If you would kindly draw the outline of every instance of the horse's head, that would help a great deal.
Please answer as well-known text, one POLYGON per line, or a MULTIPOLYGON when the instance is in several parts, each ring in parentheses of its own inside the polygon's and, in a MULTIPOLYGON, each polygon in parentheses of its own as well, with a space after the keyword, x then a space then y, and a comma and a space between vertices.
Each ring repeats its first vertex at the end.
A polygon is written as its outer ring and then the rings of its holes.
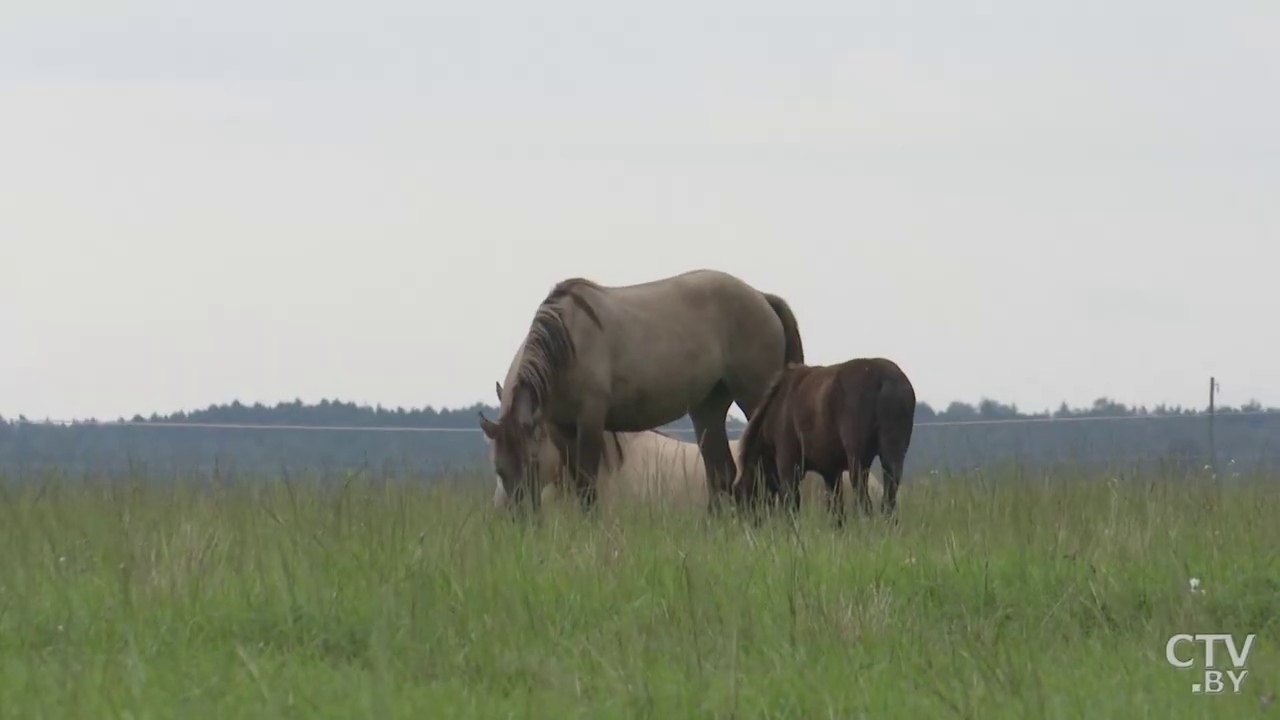
MULTIPOLYGON (((498 478, 493 501, 496 507, 506 506, 508 500, 514 500, 518 506, 527 498, 537 507, 543 482, 555 482, 554 472, 559 464, 555 446, 548 434, 540 412, 532 408, 532 400, 528 393, 517 388, 509 412, 501 413, 497 421, 491 421, 481 412, 479 416, 480 427, 489 444, 490 459, 498 478)), ((501 401, 501 384, 495 384, 501 401)))

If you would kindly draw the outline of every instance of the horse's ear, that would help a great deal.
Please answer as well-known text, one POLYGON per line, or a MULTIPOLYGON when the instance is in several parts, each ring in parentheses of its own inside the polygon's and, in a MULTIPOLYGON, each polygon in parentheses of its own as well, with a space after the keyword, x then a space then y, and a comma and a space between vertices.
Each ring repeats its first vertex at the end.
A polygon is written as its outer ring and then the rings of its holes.
POLYGON ((495 381, 495 388, 497 396, 500 402, 502 398, 502 387, 499 381, 495 381))
POLYGON ((478 413, 479 417, 479 424, 482 431, 488 439, 493 440, 497 433, 497 425, 485 417, 482 411, 478 413))

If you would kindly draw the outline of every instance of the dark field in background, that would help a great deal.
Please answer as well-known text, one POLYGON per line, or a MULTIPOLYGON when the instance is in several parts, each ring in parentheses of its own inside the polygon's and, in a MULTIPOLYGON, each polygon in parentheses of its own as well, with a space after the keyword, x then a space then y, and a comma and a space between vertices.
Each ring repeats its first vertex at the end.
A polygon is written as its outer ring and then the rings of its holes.
MULTIPOLYGON (((485 447, 477 426, 477 411, 496 417, 496 408, 481 406, 456 410, 392 410, 325 401, 319 404, 283 403, 274 407, 229 405, 135 421, 264 425, 343 426, 342 430, 291 430, 251 428, 136 426, 68 426, 0 422, 0 469, 23 474, 52 466, 68 472, 148 473, 164 477, 179 472, 211 472, 215 466, 261 476, 310 470, 335 473, 344 468, 365 468, 377 474, 432 476, 446 470, 474 469, 483 462, 485 447), (452 432, 380 431, 374 428, 442 428, 452 432)), ((975 407, 955 402, 940 412, 920 402, 907 467, 909 477, 936 471, 969 471, 979 467, 1002 473, 1008 466, 1055 470, 1138 466, 1164 474, 1182 474, 1211 464, 1208 416, 1176 408, 1134 409, 1102 398, 1086 409, 1061 408, 1052 414, 1026 415, 1015 408, 986 400, 975 407)), ((1215 446, 1218 468, 1226 473, 1265 469, 1280 476, 1280 413, 1251 404, 1238 408, 1220 408, 1215 421, 1215 446)), ((667 427, 684 439, 693 439, 687 417, 667 427)), ((742 424, 730 422, 730 437, 737 437, 742 424)))

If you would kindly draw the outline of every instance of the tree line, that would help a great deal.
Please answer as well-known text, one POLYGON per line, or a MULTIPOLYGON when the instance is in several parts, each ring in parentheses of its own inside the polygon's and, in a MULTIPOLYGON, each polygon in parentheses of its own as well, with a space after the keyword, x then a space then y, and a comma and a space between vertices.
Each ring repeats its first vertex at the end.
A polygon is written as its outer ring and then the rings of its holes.
MULTIPOLYGON (((310 404, 297 400, 271 406, 233 402, 193 411, 133 417, 128 425, 85 422, 66 425, 0 417, 0 467, 8 472, 56 469, 73 473, 117 472, 144 467, 154 472, 190 471, 204 473, 220 467, 253 474, 374 468, 387 473, 432 474, 483 467, 486 451, 483 436, 476 431, 478 411, 496 418, 497 408, 483 404, 454 409, 372 407, 334 400, 310 404), (460 432, 316 430, 169 426, 165 423, 184 423, 362 428, 444 428, 460 432)), ((1026 414, 1015 405, 985 399, 978 403, 953 402, 939 410, 923 402, 917 404, 915 430, 908 458, 908 473, 966 470, 1003 465, 1031 468, 1047 466, 1201 468, 1216 458, 1218 466, 1240 471, 1280 468, 1280 408, 1264 408, 1258 403, 1216 409, 1213 450, 1209 450, 1209 417, 1203 410, 1173 406, 1133 407, 1102 397, 1089 406, 1026 414)), ((662 428, 692 440, 688 417, 662 428)), ((745 424, 731 417, 727 425, 734 438, 745 424)))

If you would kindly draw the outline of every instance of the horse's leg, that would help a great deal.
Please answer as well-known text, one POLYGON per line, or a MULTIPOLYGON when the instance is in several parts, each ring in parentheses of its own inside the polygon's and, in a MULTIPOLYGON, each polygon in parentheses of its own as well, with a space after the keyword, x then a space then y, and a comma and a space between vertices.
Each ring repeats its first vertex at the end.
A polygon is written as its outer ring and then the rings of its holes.
POLYGON ((596 507, 598 496, 598 474, 603 448, 604 426, 604 413, 581 413, 576 429, 576 436, 568 444, 566 469, 584 511, 589 511, 596 507))
POLYGON ((837 527, 843 527, 845 523, 845 507, 843 495, 843 484, 841 480, 841 471, 837 470, 833 473, 828 473, 822 476, 827 487, 827 501, 828 509, 835 518, 837 527))
POLYGON ((557 495, 566 496, 571 490, 576 496, 579 485, 579 471, 581 467, 580 456, 580 449, 578 443, 578 434, 576 429, 572 432, 565 431, 565 441, 561 454, 561 461, 556 478, 557 495))
POLYGON ((723 388, 718 388, 715 392, 689 413, 706 470, 708 487, 708 511, 714 514, 720 511, 724 497, 728 493, 736 475, 736 465, 729 446, 726 428, 727 411, 733 399, 723 388))
POLYGON ((542 499, 542 483, 540 478, 535 482, 527 483, 525 491, 529 498, 530 507, 535 514, 541 513, 542 499))

